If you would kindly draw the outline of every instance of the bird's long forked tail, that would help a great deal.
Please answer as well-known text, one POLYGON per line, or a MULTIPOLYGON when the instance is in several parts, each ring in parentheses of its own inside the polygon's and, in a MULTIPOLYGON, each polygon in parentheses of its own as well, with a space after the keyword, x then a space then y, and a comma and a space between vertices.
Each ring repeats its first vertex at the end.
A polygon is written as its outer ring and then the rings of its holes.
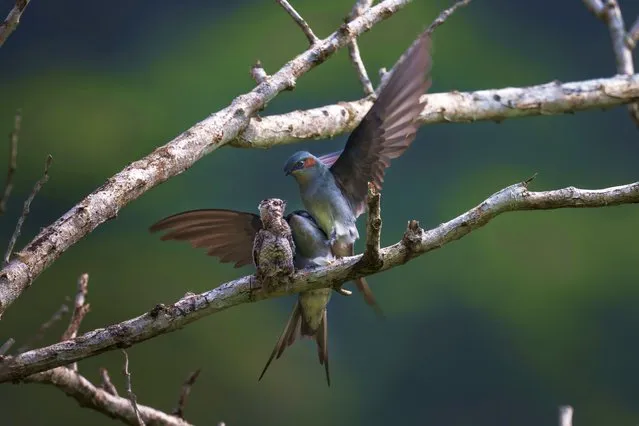
MULTIPOLYGON (((377 302, 376 299, 365 278, 361 277, 354 280, 356 285, 356 286, 364 298, 365 302, 374 309, 377 315, 383 318, 385 318, 383 311, 377 302)), ((350 244, 346 249, 349 256, 353 256, 355 252, 354 251, 354 245, 350 244)))
POLYGON ((297 301, 289 319, 269 358, 260 375, 258 382, 262 379, 273 359, 279 359, 287 347, 291 346, 295 341, 297 337, 305 335, 311 337, 315 337, 318 349, 319 363, 325 367, 326 378, 328 386, 330 386, 329 359, 328 358, 328 333, 327 314, 326 310, 323 311, 321 324, 316 332, 301 326, 303 321, 300 302, 297 301))

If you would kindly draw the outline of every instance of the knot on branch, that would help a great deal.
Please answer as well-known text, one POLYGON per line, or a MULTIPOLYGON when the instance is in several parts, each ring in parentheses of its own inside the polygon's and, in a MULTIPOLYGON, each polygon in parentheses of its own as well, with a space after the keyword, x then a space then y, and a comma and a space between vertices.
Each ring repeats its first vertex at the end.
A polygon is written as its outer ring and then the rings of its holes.
POLYGON ((255 64, 251 67, 250 72, 250 74, 253 79, 257 84, 261 84, 264 81, 269 78, 269 76, 264 69, 262 65, 260 60, 257 60, 255 64))
POLYGON ((155 306, 148 314, 151 318, 156 319, 160 314, 165 313, 169 314, 169 310, 166 305, 165 305, 161 303, 155 306))
POLYGON ((424 234, 424 230, 420 226, 419 221, 415 220, 410 220, 407 225, 407 229, 404 234, 402 240, 402 244, 407 248, 409 252, 414 252, 418 250, 418 248, 422 241, 424 234))

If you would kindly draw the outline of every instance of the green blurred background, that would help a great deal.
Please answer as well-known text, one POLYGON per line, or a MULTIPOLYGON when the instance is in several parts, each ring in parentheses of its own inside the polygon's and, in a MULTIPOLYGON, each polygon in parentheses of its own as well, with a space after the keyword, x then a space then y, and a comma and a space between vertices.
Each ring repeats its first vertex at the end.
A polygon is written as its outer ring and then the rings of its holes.
MULTIPOLYGON (((312 341, 298 343, 273 365, 261 383, 256 379, 288 317, 293 297, 237 307, 129 349, 134 390, 140 402, 169 411, 175 406, 182 381, 196 368, 203 368, 186 408, 187 419, 197 424, 350 425, 356 424, 525 425, 555 424, 558 404, 574 404, 576 425, 635 424, 639 421, 639 347, 637 206, 600 209, 527 212, 502 215, 485 228, 399 268, 369 279, 388 317, 380 321, 359 297, 334 297, 330 307, 330 350, 333 387, 327 388, 312 341)), ((119 170, 255 86, 247 70, 258 57, 270 74, 306 47, 306 40, 291 20, 273 1, 91 2, 68 0, 61 2, 33 1, 17 30, 0 50, 0 134, 10 133, 15 108, 23 108, 16 186, 7 214, 0 219, 0 241, 6 241, 48 153, 55 158, 49 182, 34 202, 18 248, 119 170)), ((252 270, 236 270, 180 243, 161 243, 146 227, 164 216, 188 209, 210 207, 255 211, 258 201, 267 196, 285 197, 293 209, 301 206, 294 181, 281 173, 284 161, 299 148, 321 153, 339 148, 346 137, 256 151, 224 148, 142 197, 67 252, 13 305, 0 323, 0 341, 14 336, 20 348, 74 291, 77 276, 89 272, 91 312, 81 326, 86 331, 139 315, 159 303, 170 303, 188 291, 201 292, 252 270)), ((422 127, 411 150, 388 171, 383 197, 384 245, 397 241, 411 217, 431 228, 470 208, 495 191, 539 172, 532 189, 543 190, 571 185, 598 188, 636 181, 639 134, 623 108, 564 116, 422 127)), ((436 31, 434 46, 433 92, 533 85, 553 80, 574 81, 614 75, 615 69, 607 28, 584 8, 582 2, 477 0, 436 31)), ((51 386, 0 385, 0 409, 4 425, 113 424, 107 417, 83 408, 51 386)), ((299 80, 296 91, 281 93, 264 115, 360 98, 361 88, 344 50, 299 80)), ((448 4, 447 0, 416 1, 360 39, 362 55, 372 76, 382 66, 390 67, 418 33, 448 4)), ((352 6, 352 0, 292 1, 321 38, 337 28, 352 6)), ((105 366, 122 392, 122 353, 115 351, 80 362, 80 372, 99 384, 98 367, 105 366)), ((629 25, 639 13, 639 1, 621 1, 629 25)), ((67 323, 67 317, 48 332, 41 344, 56 342, 67 323)), ((7 13, 13 1, 0 0, 0 12, 7 13)), ((6 149, 1 149, 0 165, 6 164, 6 149)))

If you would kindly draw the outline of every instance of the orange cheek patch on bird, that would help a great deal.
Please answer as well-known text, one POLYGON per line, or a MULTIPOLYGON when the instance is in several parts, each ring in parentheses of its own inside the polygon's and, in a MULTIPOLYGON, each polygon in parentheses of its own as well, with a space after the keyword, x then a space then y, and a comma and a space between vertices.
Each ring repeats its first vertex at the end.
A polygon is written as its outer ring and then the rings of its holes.
POLYGON ((316 160, 313 158, 308 158, 304 160, 304 168, 308 168, 313 166, 316 165, 316 160))

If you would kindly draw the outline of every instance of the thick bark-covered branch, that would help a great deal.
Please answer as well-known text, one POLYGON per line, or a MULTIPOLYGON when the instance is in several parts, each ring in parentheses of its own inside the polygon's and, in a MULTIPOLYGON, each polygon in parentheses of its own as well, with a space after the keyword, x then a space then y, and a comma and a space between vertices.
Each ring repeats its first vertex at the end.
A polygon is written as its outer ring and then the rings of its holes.
POLYGON ((167 144, 157 149, 146 157, 131 164, 110 179, 51 225, 43 229, 0 273, 0 316, 14 302, 36 277, 70 247, 102 223, 115 217, 120 209, 149 190, 170 178, 183 172, 205 155, 230 142, 248 125, 251 118, 281 91, 294 87, 298 78, 325 60, 355 37, 368 30, 377 23, 391 16, 399 9, 407 4, 410 0, 385 0, 367 11, 355 20, 342 25, 340 29, 295 58, 248 93, 237 97, 229 106, 196 124, 167 144))
MULTIPOLYGON (((499 122, 509 118, 572 113, 577 111, 608 108, 633 102, 639 100, 639 73, 632 76, 617 76, 609 78, 567 83, 554 82, 530 87, 483 90, 472 92, 456 92, 427 94, 422 97, 422 102, 426 104, 419 118, 420 124, 450 123, 471 123, 477 121, 492 121, 499 122)), ((305 140, 330 138, 352 130, 357 126, 372 104, 371 100, 364 99, 356 101, 340 103, 307 110, 295 111, 286 114, 266 116, 252 122, 231 144, 236 147, 253 148, 269 148, 276 145, 298 142, 305 140)))
MULTIPOLYGON (((24 383, 41 383, 55 386, 77 401, 80 406, 90 408, 131 425, 138 425, 139 421, 129 399, 112 395, 105 390, 97 387, 84 377, 73 370, 63 367, 58 367, 53 369, 32 375, 24 379, 24 383)), ((150 407, 138 404, 137 406, 141 416, 148 426, 189 426, 190 424, 179 417, 170 415, 150 407)))
MULTIPOLYGON (((612 49, 615 54, 617 74, 631 75, 635 73, 631 48, 628 42, 629 36, 626 32, 623 17, 617 0, 583 0, 587 8, 607 25, 610 35, 612 43, 612 49)), ((639 126, 639 103, 634 103, 628 106, 632 120, 639 126)))
POLYGON ((252 276, 246 276, 226 283, 212 290, 196 295, 189 295, 170 305, 158 305, 150 311, 138 317, 86 333, 74 339, 5 358, 0 364, 0 382, 15 380, 59 366, 64 365, 111 350, 129 346, 178 329, 201 318, 237 305, 313 289, 334 287, 357 278, 397 267, 418 256, 456 240, 481 227, 500 214, 511 211, 546 209, 600 207, 634 203, 639 203, 639 182, 626 185, 596 190, 579 189, 572 187, 552 191, 532 192, 527 189, 527 181, 508 187, 494 194, 473 209, 433 229, 426 231, 420 228, 417 221, 411 221, 402 240, 395 244, 380 250, 381 262, 364 268, 358 265, 363 255, 343 258, 326 267, 298 271, 293 276, 289 285, 267 291, 256 292, 251 290, 252 276))
POLYGON ((0 24, 0 47, 4 44, 7 39, 13 32, 17 27, 20 21, 22 15, 31 0, 16 0, 15 4, 2 24, 0 24))

